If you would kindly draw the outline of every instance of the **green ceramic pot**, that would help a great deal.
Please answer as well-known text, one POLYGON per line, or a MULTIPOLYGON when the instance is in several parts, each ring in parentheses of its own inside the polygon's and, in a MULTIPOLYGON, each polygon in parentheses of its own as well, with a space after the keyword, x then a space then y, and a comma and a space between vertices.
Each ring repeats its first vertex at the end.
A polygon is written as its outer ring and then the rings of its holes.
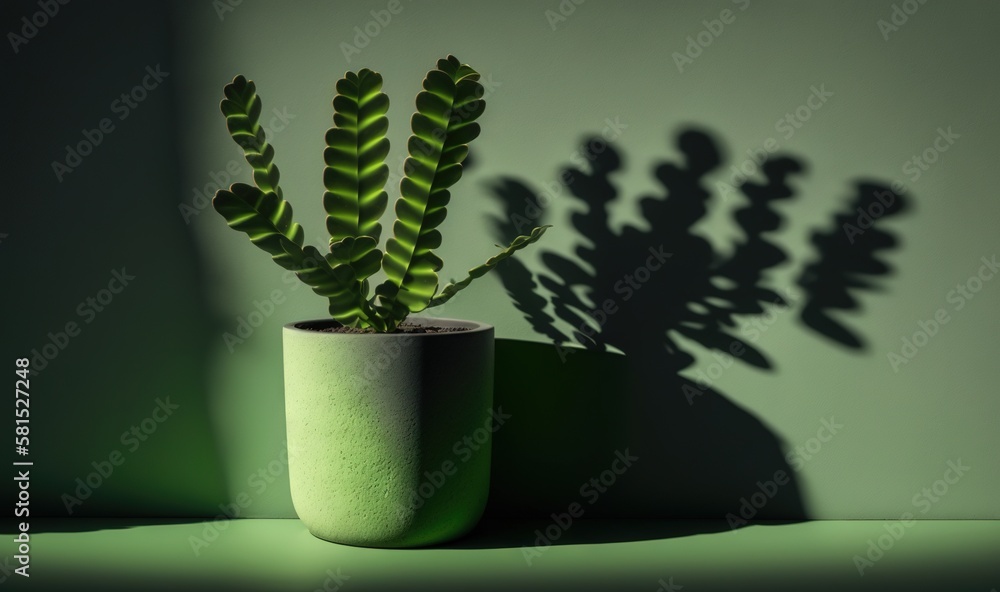
POLYGON ((286 325, 283 330, 284 381, 291 495, 296 513, 314 536, 334 542, 370 547, 409 547, 431 545, 459 537, 473 528, 482 514, 488 494, 492 434, 505 420, 492 409, 494 334, 493 326, 459 320, 410 318, 407 324, 467 329, 454 332, 418 334, 340 334, 310 329, 331 321, 307 321, 286 325))

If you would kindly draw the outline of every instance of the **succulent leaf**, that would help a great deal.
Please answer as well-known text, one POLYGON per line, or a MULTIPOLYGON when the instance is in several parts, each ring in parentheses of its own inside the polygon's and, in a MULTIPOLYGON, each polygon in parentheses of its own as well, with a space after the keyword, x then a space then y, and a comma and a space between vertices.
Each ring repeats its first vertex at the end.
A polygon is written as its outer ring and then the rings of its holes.
POLYGON ((272 192, 264 192, 253 186, 237 182, 228 190, 222 189, 217 192, 212 202, 214 207, 226 220, 229 226, 248 235, 252 243, 270 254, 276 263, 287 269, 295 269, 296 263, 294 256, 296 248, 300 249, 303 243, 304 232, 301 226, 292 221, 292 209, 290 204, 272 192))
POLYGON ((252 243, 272 256, 273 260, 329 300, 329 314, 345 326, 372 328, 379 332, 392 332, 411 313, 442 304, 515 252, 538 240, 549 226, 534 228, 529 235, 517 237, 509 246, 469 272, 467 277, 438 291, 438 274, 444 262, 433 252, 443 242, 438 228, 445 219, 451 196, 449 188, 461 179, 469 143, 479 135, 477 120, 486 108, 478 72, 449 55, 428 72, 416 101, 399 197, 395 205, 396 221, 384 252, 380 250, 381 220, 389 199, 383 187, 388 178, 387 97, 382 91, 382 76, 368 69, 348 73, 336 83, 333 126, 326 134, 323 204, 327 214, 326 225, 331 236, 328 253, 303 244, 304 230, 292 220, 292 206, 283 198, 273 150, 260 123, 262 104, 253 82, 237 75, 225 88, 221 107, 231 137, 240 145, 253 171, 254 185, 238 183, 217 192, 212 203, 231 227, 248 235, 252 243), (375 298, 369 299, 370 279, 381 267, 387 278, 375 288, 375 298))
POLYGON ((226 118, 227 127, 232 138, 243 150, 245 158, 253 170, 253 178, 256 185, 262 192, 273 192, 280 200, 283 196, 278 184, 280 175, 277 166, 273 163, 274 149, 267 141, 264 130, 259 122, 262 105, 253 81, 248 81, 244 76, 240 75, 224 87, 224 97, 219 107, 226 118))
POLYGON ((514 239, 509 246, 490 258, 483 264, 470 270, 466 278, 458 282, 450 283, 431 299, 428 308, 441 305, 446 302, 458 292, 465 288, 475 279, 481 277, 490 271, 501 261, 511 256, 515 252, 537 241, 551 225, 534 228, 528 235, 521 235, 514 239))
MULTIPOLYGON (((367 252, 356 252, 356 257, 382 257, 376 249, 381 233, 380 218, 386 208, 388 198, 384 188, 389 170, 384 161, 389 149, 389 142, 385 135, 388 125, 386 114, 389 104, 388 96, 381 92, 382 76, 365 68, 357 73, 349 72, 335 84, 338 93, 333 102, 335 126, 326 133, 324 183, 326 190, 323 201, 327 215, 326 224, 331 236, 331 246, 349 238, 370 237, 374 240, 354 243, 353 249, 370 248, 367 252)), ((355 271, 372 270, 366 275, 359 275, 357 280, 362 281, 380 268, 367 265, 361 268, 355 267, 355 271)))
POLYGON ((362 281, 379 270, 381 266, 382 253, 377 248, 377 242, 373 237, 367 236, 347 237, 331 244, 330 252, 326 259, 333 265, 347 265, 352 271, 355 281, 362 281))
POLYGON ((469 66, 461 64, 453 55, 438 61, 437 68, 427 74, 416 100, 417 112, 411 120, 412 135, 408 142, 409 157, 404 163, 405 175, 400 184, 401 197, 396 203, 396 221, 393 227, 394 237, 388 240, 382 264, 388 278, 375 290, 383 310, 392 310, 397 316, 404 311, 414 312, 425 309, 438 287, 438 273, 443 263, 432 251, 441 245, 441 234, 435 229, 445 218, 447 205, 451 197, 448 188, 460 179, 462 172, 462 162, 468 154, 467 144, 479 135, 480 127, 475 121, 484 111, 483 88, 478 82, 479 74, 469 66), (390 301, 398 302, 401 306, 394 306, 390 301))
POLYGON ((331 266, 323 255, 313 246, 303 247, 303 232, 301 226, 291 221, 291 206, 272 192, 264 192, 249 184, 236 183, 228 190, 219 190, 213 200, 213 206, 226 220, 229 226, 248 235, 252 243, 271 255, 273 260, 283 268, 291 270, 316 293, 330 299, 330 315, 343 324, 353 327, 374 314, 360 292, 361 286, 354 279, 354 273, 349 265, 331 266))

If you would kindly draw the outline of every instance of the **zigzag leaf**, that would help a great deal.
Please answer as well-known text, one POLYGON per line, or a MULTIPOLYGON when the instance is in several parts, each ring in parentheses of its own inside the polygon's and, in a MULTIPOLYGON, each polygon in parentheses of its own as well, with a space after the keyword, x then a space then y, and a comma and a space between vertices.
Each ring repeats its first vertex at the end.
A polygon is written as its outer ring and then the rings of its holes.
POLYGON ((253 186, 241 183, 235 183, 228 190, 222 189, 217 192, 212 202, 214 207, 226 220, 229 226, 248 235, 252 243, 270 254, 275 262, 287 269, 297 269, 296 252, 301 250, 304 236, 304 231, 300 225, 292 221, 292 209, 290 204, 272 192, 264 192, 253 186))
POLYGON ((357 281, 357 277, 350 265, 342 264, 335 261, 331 262, 329 256, 325 256, 313 246, 306 246, 302 251, 304 256, 301 269, 295 273, 299 279, 312 287, 314 292, 329 299, 329 315, 345 326, 372 326, 381 331, 384 323, 375 316, 374 312, 362 293, 364 283, 357 281))
POLYGON ((240 74, 223 89, 225 97, 222 101, 220 107, 226 118, 227 127, 233 140, 242 147, 245 158, 252 168, 254 182, 261 191, 275 193, 280 200, 283 195, 278 185, 279 179, 279 171, 273 162, 274 148, 267 142, 264 130, 259 123, 262 104, 253 83, 240 74))
POLYGON ((348 266, 353 276, 353 281, 361 282, 360 292, 363 297, 367 299, 368 291, 368 284, 367 279, 381 268, 382 253, 377 248, 377 243, 373 237, 365 236, 355 237, 347 237, 331 244, 331 251, 326 257, 329 263, 334 266, 341 265, 348 266))
MULTIPOLYGON (((382 76, 365 68, 357 73, 349 72, 336 85, 338 94, 333 101, 335 127, 327 131, 326 140, 324 182, 326 189, 323 202, 328 215, 326 223, 331 236, 331 246, 347 238, 372 237, 373 241, 360 241, 352 244, 356 258, 366 257, 373 251, 379 259, 383 255, 376 249, 381 232, 380 217, 384 213, 388 197, 383 187, 388 177, 388 167, 384 162, 389 149, 389 142, 385 137, 388 121, 385 115, 389 105, 388 97, 381 92, 382 76), (369 247, 368 251, 358 253, 357 249, 369 247)), ((361 275, 358 281, 363 281, 368 275, 361 275)), ((377 265, 369 274, 378 270, 377 265)))
POLYGON ((248 235, 252 243, 271 255, 273 260, 285 269, 293 270, 299 278, 318 294, 330 299, 330 315, 344 325, 354 326, 374 315, 364 298, 360 293, 361 286, 355 279, 355 274, 349 265, 339 265, 331 266, 327 260, 316 248, 311 246, 303 247, 304 232, 299 225, 291 221, 292 212, 290 204, 271 192, 264 192, 251 185, 236 183, 228 190, 219 190, 213 200, 213 206, 226 220, 229 226, 248 235))
POLYGON ((453 55, 437 62, 437 69, 428 72, 416 101, 417 111, 411 121, 412 135, 408 142, 409 158, 404 162, 405 175, 400 184, 401 197, 396 203, 397 219, 393 227, 394 237, 388 241, 382 263, 388 279, 375 290, 383 310, 392 310, 395 316, 425 309, 437 289, 441 260, 432 251, 441 245, 441 234, 435 229, 445 218, 450 195, 448 188, 460 179, 462 172, 462 162, 468 154, 467 144, 479 135, 479 125, 474 122, 484 111, 483 88, 478 82, 479 74, 469 66, 461 64, 453 55))
POLYGON ((428 308, 441 305, 446 302, 458 292, 465 288, 475 279, 481 277, 490 271, 501 261, 511 256, 515 252, 537 241, 551 225, 534 228, 529 235, 523 235, 516 237, 509 246, 497 254, 489 258, 485 263, 470 270, 466 278, 458 282, 448 284, 435 296, 429 301, 428 308))

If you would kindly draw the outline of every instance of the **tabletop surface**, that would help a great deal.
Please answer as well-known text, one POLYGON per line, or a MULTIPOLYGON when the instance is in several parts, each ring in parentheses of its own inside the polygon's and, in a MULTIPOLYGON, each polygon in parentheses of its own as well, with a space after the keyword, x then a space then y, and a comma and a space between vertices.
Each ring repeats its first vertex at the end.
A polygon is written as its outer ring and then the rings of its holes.
POLYGON ((936 590, 990 592, 1000 589, 1000 521, 826 521, 750 525, 733 530, 723 521, 578 520, 564 527, 553 521, 484 521, 469 537, 442 547, 406 550, 359 548, 326 542, 313 537, 298 520, 272 519, 199 520, 42 519, 31 522, 29 578, 12 573, 18 562, 10 552, 0 570, 3 589, 62 590, 242 590, 246 591, 423 590, 632 590, 645 592, 715 590, 936 590))

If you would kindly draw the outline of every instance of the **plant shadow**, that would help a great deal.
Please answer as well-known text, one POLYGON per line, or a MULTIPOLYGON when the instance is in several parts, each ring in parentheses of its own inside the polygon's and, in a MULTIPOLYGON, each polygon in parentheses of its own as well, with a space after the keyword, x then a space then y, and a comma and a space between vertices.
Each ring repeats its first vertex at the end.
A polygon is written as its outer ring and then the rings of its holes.
POLYGON ((892 266, 878 257, 880 251, 892 249, 899 244, 896 236, 873 225, 884 217, 897 215, 910 209, 910 201, 895 193, 885 184, 874 181, 857 182, 853 200, 836 216, 831 230, 812 233, 811 240, 819 257, 804 268, 797 281, 807 294, 807 300, 801 310, 800 318, 806 326, 847 348, 861 350, 867 348, 863 338, 832 314, 833 310, 855 311, 861 306, 853 293, 859 290, 879 290, 871 279, 892 272, 892 266))
MULTIPOLYGON (((816 256, 795 286, 774 289, 768 273, 790 259, 770 235, 783 226, 782 204, 798 196, 793 182, 808 169, 802 157, 778 154, 754 163, 748 178, 737 174, 721 186, 725 202, 739 196, 731 217, 742 236, 723 252, 693 228, 707 216, 713 195, 707 179, 724 161, 719 141, 704 128, 688 128, 676 135, 679 162, 663 161, 653 170, 662 190, 636 201, 645 226, 612 227, 611 212, 627 205, 614 184, 614 175, 624 169, 624 155, 599 137, 586 138, 579 158, 540 194, 519 178, 503 177, 491 187, 505 213, 491 219, 498 242, 505 243, 547 219, 547 205, 556 198, 573 200, 570 219, 575 245, 571 252, 541 251, 542 270, 536 272, 514 257, 500 263, 497 274, 513 303, 544 343, 497 339, 495 403, 515 419, 494 435, 491 494, 486 514, 491 519, 542 518, 550 525, 576 505, 581 518, 645 518, 646 525, 586 529, 588 542, 662 538, 730 529, 763 521, 804 521, 811 516, 787 445, 766 423, 714 385, 730 368, 741 363, 772 373, 776 366, 756 342, 770 325, 799 305, 806 326, 830 340, 850 346, 831 310, 860 308, 851 292, 875 287, 872 282, 843 281, 859 274, 888 275, 892 268, 875 260, 875 252, 898 243, 887 231, 871 228, 845 249, 837 234, 846 214, 838 215, 833 232, 815 235, 816 256), (709 353, 697 364, 692 349, 702 348, 709 353), (837 285, 841 298, 832 297, 831 285, 837 285)), ((489 521, 459 545, 526 545, 538 534, 489 521)), ((850 207, 868 207, 887 186, 867 181, 856 183, 858 197, 850 207)), ((892 214, 903 209, 902 197, 890 193, 896 202, 892 214)), ((574 541, 567 535, 554 543, 574 541)))

